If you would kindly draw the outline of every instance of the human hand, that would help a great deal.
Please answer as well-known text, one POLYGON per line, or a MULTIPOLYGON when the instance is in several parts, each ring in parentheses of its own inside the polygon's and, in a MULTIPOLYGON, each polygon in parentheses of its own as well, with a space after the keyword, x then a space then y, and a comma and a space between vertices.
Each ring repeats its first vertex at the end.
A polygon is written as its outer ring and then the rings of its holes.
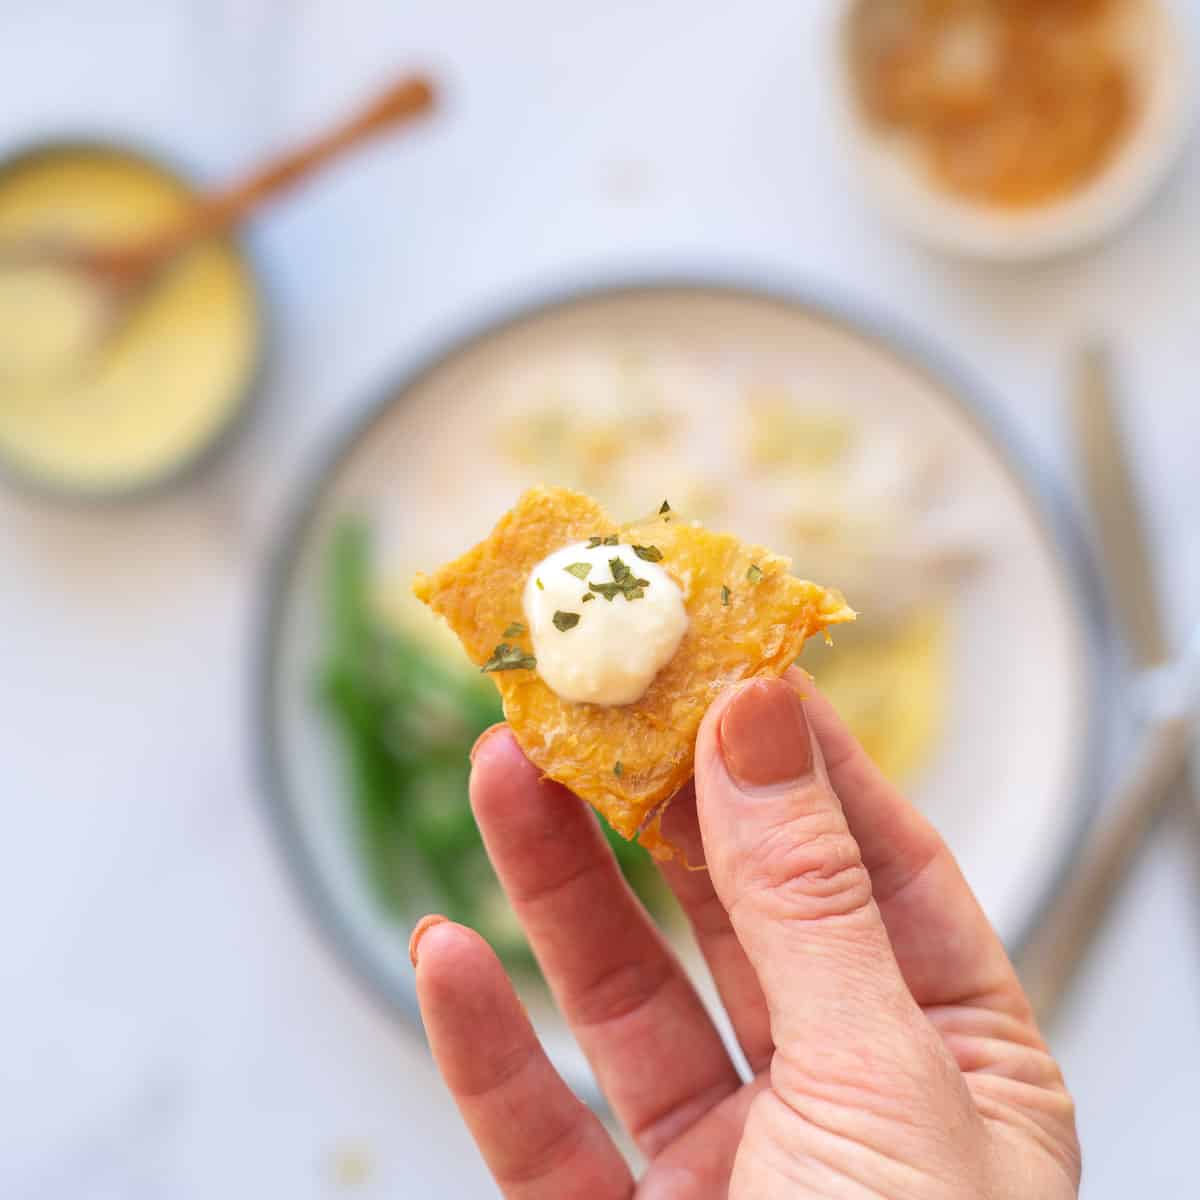
POLYGON ((754 1077, 743 1083, 685 974, 624 882, 589 810, 560 786, 540 777, 503 725, 486 733, 475 748, 470 797, 490 855, 554 994, 606 1095, 648 1162, 639 1183, 598 1119, 569 1091, 545 1056, 500 962, 477 934, 454 923, 425 919, 412 937, 418 994, 435 1060, 504 1196, 516 1200, 853 1198, 950 1200, 1066 1200, 1077 1195, 1080 1167, 1072 1103, 1001 945, 940 837, 879 773, 808 679, 794 671, 784 680, 757 680, 727 691, 707 713, 696 748, 695 787, 673 803, 674 836, 702 840, 708 873, 665 867, 717 986, 754 1077))

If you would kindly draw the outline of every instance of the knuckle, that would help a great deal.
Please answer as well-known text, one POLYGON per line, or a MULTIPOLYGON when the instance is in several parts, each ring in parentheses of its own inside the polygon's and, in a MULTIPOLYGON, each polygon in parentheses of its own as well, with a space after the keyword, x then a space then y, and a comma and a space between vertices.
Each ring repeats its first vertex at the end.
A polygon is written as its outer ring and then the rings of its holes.
POLYGON ((579 1151, 586 1132, 586 1124, 577 1117, 570 1120, 553 1120, 543 1121, 541 1128, 537 1130, 536 1139, 519 1159, 500 1164, 497 1173, 497 1182, 507 1189, 528 1188, 542 1181, 553 1178, 561 1169, 565 1168, 579 1151))
POLYGON ((732 934, 729 915, 722 901, 715 891, 711 891, 697 903, 693 904, 687 913, 694 932, 699 939, 712 939, 732 934))
POLYGON ((569 1016, 577 1026, 589 1028, 605 1025, 630 1017, 646 1009, 671 981, 672 972, 668 966, 642 961, 628 961, 610 967, 591 980, 566 1001, 569 1007, 569 1016))
POLYGON ((786 1052, 777 1053, 771 1064, 772 1087, 791 1109, 812 1116, 819 1109, 827 1114, 859 1115, 884 1120, 899 1127, 924 1127, 938 1119, 930 1111, 929 1075, 923 1063, 911 1060, 906 1047, 897 1047, 889 1054, 861 1046, 839 1046, 833 1041, 821 1049, 811 1049, 802 1057, 786 1052))
POLYGON ((472 1070, 470 1079, 460 1079, 452 1089, 459 1100, 483 1101, 510 1093, 518 1088, 521 1077, 535 1066, 534 1059, 527 1045, 517 1045, 503 1051, 495 1051, 472 1070))
POLYGON ((872 900, 872 885, 857 843, 842 821, 822 814, 787 821, 769 830, 743 864, 740 894, 774 918, 818 922, 849 918, 868 910, 872 900))

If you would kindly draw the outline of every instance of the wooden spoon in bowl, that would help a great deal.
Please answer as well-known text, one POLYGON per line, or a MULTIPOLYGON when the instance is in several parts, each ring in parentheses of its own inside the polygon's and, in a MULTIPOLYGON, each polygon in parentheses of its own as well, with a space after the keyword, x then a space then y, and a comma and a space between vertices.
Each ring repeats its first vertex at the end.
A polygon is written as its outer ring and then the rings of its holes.
POLYGON ((120 328, 139 299, 173 260, 195 243, 212 236, 222 234, 353 147, 431 109, 435 92, 429 79, 411 75, 388 87, 355 114, 303 145, 274 158, 240 180, 202 196, 173 224, 121 245, 99 246, 36 239, 0 247, 0 272, 27 272, 31 278, 53 271, 70 273, 78 291, 85 287, 92 301, 88 308, 90 315, 69 332, 64 328, 64 344, 47 349, 46 355, 26 356, 23 364, 17 346, 8 354, 0 343, 0 375, 23 366, 22 374, 50 374, 77 367, 101 347, 120 328))

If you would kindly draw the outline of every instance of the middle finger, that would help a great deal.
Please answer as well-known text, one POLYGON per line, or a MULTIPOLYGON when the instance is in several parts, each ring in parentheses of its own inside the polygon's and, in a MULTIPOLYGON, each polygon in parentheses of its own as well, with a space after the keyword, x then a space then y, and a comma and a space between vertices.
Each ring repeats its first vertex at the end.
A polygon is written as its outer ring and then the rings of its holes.
POLYGON ((661 864, 660 870, 684 911, 752 1074, 756 1076, 769 1066, 774 1047, 771 1034, 769 1013, 758 977, 734 931, 729 915, 716 893, 707 869, 697 869, 705 860, 699 828, 694 783, 689 783, 670 804, 664 818, 664 832, 687 856, 686 864, 676 860, 661 864))

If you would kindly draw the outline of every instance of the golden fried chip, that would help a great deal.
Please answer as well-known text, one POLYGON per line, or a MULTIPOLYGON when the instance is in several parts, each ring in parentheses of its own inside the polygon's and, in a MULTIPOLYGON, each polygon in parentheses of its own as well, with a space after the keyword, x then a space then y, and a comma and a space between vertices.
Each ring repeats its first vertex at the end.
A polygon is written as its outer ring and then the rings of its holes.
POLYGON ((662 551, 661 565, 681 589, 690 624, 676 653, 636 703, 614 707, 564 701, 530 668, 493 673, 509 725, 528 757, 545 773, 597 808, 627 840, 638 836, 657 857, 670 855, 657 830, 663 807, 691 777, 695 742, 703 715, 722 688, 752 676, 779 675, 796 660, 807 637, 855 617, 839 594, 790 575, 790 560, 688 523, 669 511, 621 528, 590 498, 562 488, 535 488, 526 492, 483 542, 430 576, 417 575, 413 592, 449 623, 476 664, 485 664, 502 641, 531 654, 529 636, 506 634, 515 622, 524 622, 522 594, 532 569, 552 552, 592 537, 619 534, 623 543, 653 545, 662 551))

